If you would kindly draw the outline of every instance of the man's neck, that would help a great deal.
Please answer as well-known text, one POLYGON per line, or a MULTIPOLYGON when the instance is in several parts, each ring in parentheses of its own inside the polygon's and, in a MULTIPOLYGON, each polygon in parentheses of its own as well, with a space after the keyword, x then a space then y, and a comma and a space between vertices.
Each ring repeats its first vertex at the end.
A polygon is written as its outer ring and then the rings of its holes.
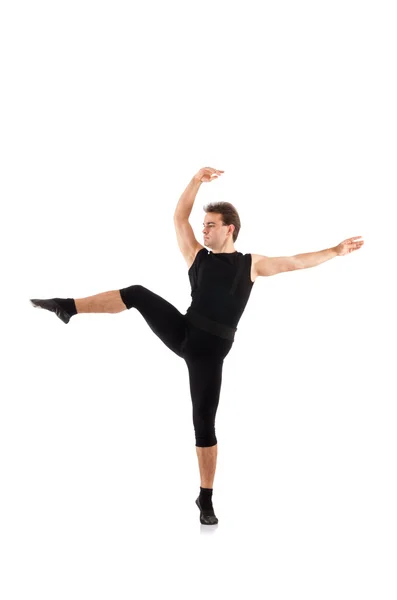
POLYGON ((220 252, 211 250, 212 253, 215 254, 231 254, 237 252, 236 250, 232 250, 220 252))

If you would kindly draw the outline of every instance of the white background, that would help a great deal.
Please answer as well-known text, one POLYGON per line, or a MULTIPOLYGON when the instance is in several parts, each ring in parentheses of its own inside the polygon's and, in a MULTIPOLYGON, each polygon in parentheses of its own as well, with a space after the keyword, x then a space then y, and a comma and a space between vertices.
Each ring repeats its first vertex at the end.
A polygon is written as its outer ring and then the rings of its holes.
POLYGON ((202 598, 297 599, 396 599, 396 455, 395 311, 396 109, 396 26, 392 2, 234 2, 79 2, 7 2, 0 11, 2 267, 1 322, 0 506, 1 596, 3 600, 202 598), (185 312, 191 301, 187 268, 174 235, 173 214, 179 198, 193 175, 205 165, 226 171, 219 180, 202 185, 189 221, 202 244, 203 205, 211 201, 231 201, 240 213, 242 228, 235 246, 238 251, 278 256, 323 250, 355 235, 365 239, 362 249, 314 268, 257 279, 225 367, 216 424, 219 451, 213 498, 218 527, 201 526, 195 501, 200 487, 186 365, 157 338, 137 311, 74 316, 66 327, 54 314, 32 308, 28 298, 81 297, 140 283, 185 312))

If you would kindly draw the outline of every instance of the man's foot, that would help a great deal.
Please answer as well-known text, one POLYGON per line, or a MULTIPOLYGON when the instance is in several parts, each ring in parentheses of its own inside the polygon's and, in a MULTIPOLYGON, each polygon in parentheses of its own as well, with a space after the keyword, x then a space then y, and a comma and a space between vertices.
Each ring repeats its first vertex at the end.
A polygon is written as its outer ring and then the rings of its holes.
POLYGON ((218 523, 218 520, 214 513, 214 509, 202 509, 200 502, 199 497, 195 501, 200 511, 200 520, 201 524, 213 525, 218 523))
POLYGON ((51 299, 43 299, 45 300, 37 299, 30 299, 30 301, 35 308, 40 308, 48 310, 54 312, 66 325, 69 321, 72 316, 58 304, 55 300, 51 299))

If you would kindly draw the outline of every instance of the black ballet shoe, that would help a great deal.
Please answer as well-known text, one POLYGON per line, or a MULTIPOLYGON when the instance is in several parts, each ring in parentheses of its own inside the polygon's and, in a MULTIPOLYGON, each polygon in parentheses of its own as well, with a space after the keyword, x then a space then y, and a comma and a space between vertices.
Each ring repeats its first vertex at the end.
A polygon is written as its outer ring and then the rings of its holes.
POLYGON ((70 321, 71 315, 64 310, 58 303, 51 299, 44 300, 38 299, 30 299, 30 301, 35 308, 40 308, 48 310, 53 312, 66 324, 70 321))
POLYGON ((213 509, 202 509, 200 502, 199 497, 195 501, 200 511, 200 520, 201 524, 212 525, 217 524, 218 520, 214 513, 213 509))

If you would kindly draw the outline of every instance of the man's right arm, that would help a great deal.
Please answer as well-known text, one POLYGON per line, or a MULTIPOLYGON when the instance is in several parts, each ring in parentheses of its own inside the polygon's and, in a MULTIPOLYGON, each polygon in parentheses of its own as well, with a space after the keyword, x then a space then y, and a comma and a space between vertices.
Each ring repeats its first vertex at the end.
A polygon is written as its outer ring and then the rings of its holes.
POLYGON ((192 210, 195 198, 199 189, 201 185, 201 181, 194 176, 189 183, 180 198, 176 207, 174 215, 174 220, 180 219, 184 220, 188 219, 192 210))

